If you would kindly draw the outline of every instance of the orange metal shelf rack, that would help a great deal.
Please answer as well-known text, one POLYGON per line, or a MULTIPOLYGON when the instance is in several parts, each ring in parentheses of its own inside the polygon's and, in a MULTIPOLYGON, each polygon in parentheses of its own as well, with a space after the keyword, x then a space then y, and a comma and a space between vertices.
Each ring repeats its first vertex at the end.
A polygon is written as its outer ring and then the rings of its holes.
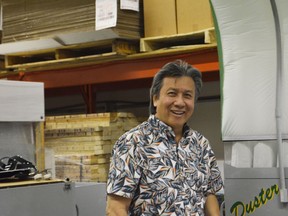
POLYGON ((219 80, 219 65, 218 60, 217 47, 212 48, 197 50, 180 53, 176 53, 161 55, 162 54, 152 56, 146 55, 142 57, 132 58, 134 57, 128 57, 124 59, 101 63, 94 64, 83 66, 76 66, 67 68, 42 70, 29 72, 20 72, 11 74, 7 73, 6 79, 11 80, 17 80, 28 81, 43 82, 45 87, 46 96, 53 95, 53 92, 57 93, 56 89, 67 89, 75 87, 81 87, 83 96, 86 101, 87 109, 87 113, 95 112, 92 103, 95 90, 115 90, 124 88, 133 89, 141 87, 150 87, 152 79, 156 72, 165 64, 176 59, 183 59, 197 68, 202 72, 204 82, 209 81, 214 81, 219 80))

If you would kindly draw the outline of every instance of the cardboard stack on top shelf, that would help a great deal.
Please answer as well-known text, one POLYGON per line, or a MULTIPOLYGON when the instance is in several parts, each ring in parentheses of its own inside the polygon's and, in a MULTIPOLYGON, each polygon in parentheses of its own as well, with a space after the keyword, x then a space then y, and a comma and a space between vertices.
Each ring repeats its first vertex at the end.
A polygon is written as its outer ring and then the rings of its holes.
MULTIPOLYGON (((43 38, 49 38, 59 34, 73 33, 78 32, 88 32, 95 31, 95 0, 49 0, 2 0, 3 14, 3 43, 43 38)), ((121 37, 139 39, 143 34, 143 27, 142 0, 140 2, 139 12, 128 10, 124 10, 120 9, 120 0, 117 0, 117 23, 115 27, 110 28, 121 37)))
POLYGON ((129 130, 137 125, 146 118, 139 118, 130 113, 98 113, 98 114, 55 116, 46 117, 45 128, 45 147, 53 151, 55 159, 56 178, 64 179, 67 178, 74 181, 83 181, 88 182, 93 181, 102 182, 106 182, 107 178, 112 148, 115 142, 124 132, 129 130))
POLYGON ((210 5, 209 0, 156 0, 144 0, 144 21, 145 37, 167 36, 171 35, 188 33, 197 31, 209 28, 214 27, 213 19, 210 5))
POLYGON ((210 0, 176 0, 177 12, 176 10, 177 16, 177 34, 181 34, 198 31, 209 28, 214 27, 214 23, 212 13, 211 7, 209 1, 210 0))

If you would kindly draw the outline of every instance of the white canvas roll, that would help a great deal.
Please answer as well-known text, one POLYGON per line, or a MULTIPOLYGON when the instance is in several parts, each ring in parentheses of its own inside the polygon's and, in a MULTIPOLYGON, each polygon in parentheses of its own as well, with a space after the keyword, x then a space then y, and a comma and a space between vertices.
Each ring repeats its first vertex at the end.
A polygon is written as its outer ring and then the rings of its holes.
MULTIPOLYGON (((270 2, 269 0, 233 0, 233 4, 228 0, 211 0, 212 4, 217 20, 217 27, 220 33, 218 36, 219 55, 221 63, 222 107, 222 138, 224 141, 239 140, 251 140, 276 139, 276 122, 275 118, 276 96, 277 52, 275 27, 273 14, 270 2)), ((287 59, 287 31, 288 13, 284 11, 288 9, 288 1, 282 0, 278 0, 277 5, 281 22, 282 50, 285 50, 284 59, 287 59)), ((288 101, 287 96, 285 100, 283 97, 283 136, 288 138, 288 101)), ((288 95, 287 64, 286 60, 283 67, 284 78, 283 76, 284 90, 283 95, 288 95)))

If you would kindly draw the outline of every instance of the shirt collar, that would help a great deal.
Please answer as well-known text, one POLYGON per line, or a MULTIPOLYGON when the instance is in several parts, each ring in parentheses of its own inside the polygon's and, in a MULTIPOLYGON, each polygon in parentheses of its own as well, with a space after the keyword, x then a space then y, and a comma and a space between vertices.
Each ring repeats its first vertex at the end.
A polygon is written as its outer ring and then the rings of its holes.
MULTIPOLYGON (((175 135, 175 134, 171 126, 167 125, 167 124, 160 120, 154 115, 151 114, 149 117, 148 121, 153 127, 157 127, 162 132, 168 132, 172 134, 174 137, 175 135)), ((186 137, 190 129, 190 128, 187 124, 186 122, 183 127, 183 136, 186 137)))

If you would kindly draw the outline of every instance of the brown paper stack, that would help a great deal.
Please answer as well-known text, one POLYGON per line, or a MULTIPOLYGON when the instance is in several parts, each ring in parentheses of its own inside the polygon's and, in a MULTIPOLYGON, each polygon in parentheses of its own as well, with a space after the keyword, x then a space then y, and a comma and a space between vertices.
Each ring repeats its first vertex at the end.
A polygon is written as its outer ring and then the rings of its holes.
MULTIPOLYGON (((50 38, 60 34, 80 32, 88 32, 95 31, 95 0, 49 0, 2 0, 3 14, 3 43, 43 38, 50 38)), ((117 7, 117 22, 116 27, 111 27, 116 34, 121 37, 139 39, 143 34, 143 18, 142 1, 140 1, 140 8, 139 12, 128 10, 120 10, 120 0, 118 0, 117 7)))

